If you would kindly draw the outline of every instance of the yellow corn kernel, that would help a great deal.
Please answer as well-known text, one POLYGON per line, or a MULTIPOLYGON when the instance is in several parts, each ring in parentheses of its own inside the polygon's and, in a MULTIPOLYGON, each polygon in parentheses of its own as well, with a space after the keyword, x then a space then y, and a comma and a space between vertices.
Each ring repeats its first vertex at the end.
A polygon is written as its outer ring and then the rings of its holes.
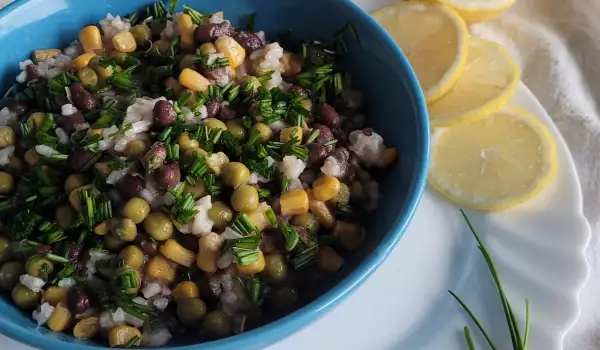
POLYGON ((204 92, 208 91, 208 88, 211 82, 199 73, 189 68, 184 68, 181 72, 178 79, 180 84, 187 88, 196 92, 204 92))
POLYGON ((176 95, 180 93, 183 88, 179 82, 174 77, 170 77, 165 80, 165 86, 173 91, 176 95))
POLYGON ((313 195, 315 199, 322 201, 327 201, 333 198, 339 192, 341 188, 341 184, 339 180, 335 177, 330 175, 324 175, 319 178, 313 183, 313 195))
POLYGON ((38 128, 42 125, 46 118, 45 114, 41 112, 36 112, 31 114, 27 120, 27 125, 30 127, 34 128, 38 128))
POLYGON ((110 232, 110 221, 108 220, 106 220, 101 222, 94 228, 94 232, 96 235, 103 236, 110 232))
POLYGON ((24 159, 29 166, 35 166, 38 160, 38 155, 34 148, 31 148, 25 152, 24 159))
POLYGON ((68 288, 55 286, 50 286, 44 291, 43 298, 44 302, 48 302, 51 306, 56 306, 61 302, 66 304, 67 300, 68 288))
POLYGON ((89 136, 93 136, 97 135, 102 136, 103 130, 104 129, 94 129, 90 128, 89 130, 88 128, 87 135, 89 136))
POLYGON ((96 336, 100 330, 99 319, 96 317, 87 317, 80 320, 74 327, 73 331, 73 335, 75 338, 86 339, 92 338, 96 336))
POLYGON ((48 328, 55 332, 59 332, 64 330, 70 326, 72 315, 66 305, 61 302, 56 305, 56 306, 49 318, 48 317, 47 324, 48 328))
POLYGON ((344 261, 342 257, 332 248, 328 246, 324 245, 323 246, 319 246, 316 259, 316 266, 321 270, 330 273, 334 273, 338 271, 342 266, 344 261))
POLYGON ((259 231, 262 231, 271 225, 266 213, 271 207, 263 201, 255 210, 247 214, 248 218, 259 231))
POLYGON ((195 47, 195 43, 194 41, 192 28, 193 24, 191 17, 188 14, 182 13, 177 15, 177 24, 179 32, 181 36, 181 48, 186 51, 193 51, 195 47))
POLYGON ((282 215, 297 215, 305 213, 309 210, 309 200, 306 191, 298 189, 294 189, 284 193, 280 199, 280 203, 281 211, 282 215))
POLYGON ((53 58, 62 53, 63 52, 59 49, 46 49, 42 50, 36 50, 32 53, 32 57, 31 58, 36 64, 49 58, 53 58))
POLYGON ((200 47, 200 53, 205 56, 208 56, 206 55, 217 53, 217 50, 214 44, 210 42, 206 42, 208 43, 203 43, 200 47))
POLYGON ((221 255, 221 248, 225 239, 220 235, 216 233, 212 232, 208 234, 203 236, 199 240, 199 248, 196 263, 199 269, 205 272, 211 273, 217 271, 217 263, 221 255))
POLYGON ((195 253, 181 246, 178 242, 173 239, 169 239, 160 246, 160 252, 167 258, 183 266, 190 267, 193 263, 195 259, 195 253))
POLYGON ((141 333, 138 329, 134 327, 121 325, 113 327, 109 332, 108 337, 110 347, 122 347, 126 345, 130 342, 137 337, 137 341, 133 345, 139 346, 141 343, 141 333))
POLYGON ((173 293, 173 297, 176 301, 191 298, 199 298, 199 291, 198 287, 194 282, 190 281, 183 281, 178 283, 176 287, 174 288, 173 293))
POLYGON ((262 272, 264 269, 265 265, 265 261, 264 256, 261 250, 258 250, 258 260, 254 263, 249 265, 245 265, 243 266, 237 265, 236 268, 238 275, 243 276, 247 276, 262 272))
POLYGON ((112 41, 113 45, 115 49, 121 52, 128 53, 134 52, 137 48, 137 44, 135 39, 131 32, 127 31, 123 31, 113 36, 112 41))
POLYGON ((161 256, 155 256, 148 264, 147 272, 149 276, 159 279, 164 279, 170 282, 174 282, 176 275, 176 271, 169 263, 166 259, 161 256))
POLYGON ((332 229, 335 225, 336 221, 335 217, 325 202, 316 200, 309 200, 309 206, 311 213, 318 217, 317 218, 322 226, 328 229, 332 229))
POLYGON ((92 52, 88 52, 81 55, 75 58, 72 63, 74 67, 74 68, 78 69, 82 68, 87 67, 89 63, 93 58, 97 56, 96 53, 92 52))
POLYGON ((85 52, 90 52, 103 49, 102 37, 100 31, 98 27, 92 25, 82 28, 78 35, 79 42, 80 42, 85 52))
POLYGON ((389 166, 396 160, 398 153, 397 149, 394 147, 391 147, 384 149, 381 155, 381 157, 377 165, 381 168, 386 168, 389 166))
POLYGON ((290 141, 293 137, 297 138, 299 140, 294 144, 301 144, 302 140, 303 132, 302 127, 298 126, 294 126, 294 127, 283 128, 281 131, 280 136, 280 141, 282 142, 286 142, 290 141))
POLYGON ((230 65, 232 69, 234 69, 241 65, 244 61, 246 54, 245 49, 231 37, 224 35, 215 40, 215 46, 218 52, 223 53, 229 60, 230 65))

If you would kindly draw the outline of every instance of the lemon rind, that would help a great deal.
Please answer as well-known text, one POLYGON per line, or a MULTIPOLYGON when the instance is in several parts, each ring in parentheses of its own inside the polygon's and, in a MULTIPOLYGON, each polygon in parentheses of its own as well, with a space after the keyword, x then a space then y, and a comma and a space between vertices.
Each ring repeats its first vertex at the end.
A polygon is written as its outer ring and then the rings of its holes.
POLYGON ((466 65, 471 36, 470 36, 467 25, 459 13, 450 7, 442 4, 434 3, 423 1, 413 1, 409 2, 403 2, 388 6, 373 12, 372 15, 375 19, 384 15, 391 9, 399 9, 403 7, 409 7, 424 6, 437 9, 444 13, 455 25, 459 33, 458 54, 450 68, 444 74, 441 80, 434 86, 423 91, 424 96, 427 103, 433 103, 449 91, 459 79, 466 65))
POLYGON ((514 94, 519 84, 521 74, 521 70, 511 55, 506 48, 499 44, 484 39, 472 38, 472 40, 478 42, 483 45, 494 46, 494 49, 498 51, 502 57, 511 68, 514 73, 510 81, 499 94, 495 97, 489 100, 484 104, 478 107, 462 113, 449 116, 445 116, 430 118, 432 127, 448 127, 465 123, 475 122, 484 118, 499 110, 507 104, 514 94))
MULTIPOLYGON (((540 121, 530 113, 518 107, 509 105, 504 107, 500 112, 510 114, 526 122, 536 130, 544 146, 544 161, 545 167, 538 175, 536 180, 532 182, 527 191, 523 191, 520 195, 513 196, 500 199, 494 202, 480 203, 476 203, 471 199, 459 196, 454 193, 453 189, 449 189, 444 186, 435 178, 431 172, 428 175, 428 182, 432 187, 451 201, 463 206, 478 210, 489 211, 502 211, 510 209, 534 198, 550 185, 557 175, 558 163, 556 144, 553 136, 549 129, 540 121)), ((432 136, 432 148, 435 147, 436 136, 432 136)), ((441 127, 437 132, 445 132, 441 127)))

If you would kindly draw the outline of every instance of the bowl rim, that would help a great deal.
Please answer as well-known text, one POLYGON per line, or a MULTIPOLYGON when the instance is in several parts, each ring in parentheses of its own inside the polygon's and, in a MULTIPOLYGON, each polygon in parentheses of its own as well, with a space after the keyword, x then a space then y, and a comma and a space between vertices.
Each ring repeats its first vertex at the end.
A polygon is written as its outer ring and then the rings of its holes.
MULTIPOLYGON (((253 349, 252 340, 260 337, 261 342, 254 342, 267 346, 275 344, 308 325, 310 321, 319 319, 354 292, 388 257, 403 236, 409 223, 412 219, 426 184, 429 163, 430 127, 426 102, 415 73, 405 55, 385 29, 379 25, 371 15, 351 0, 336 0, 343 6, 349 9, 380 37, 407 75, 406 85, 414 92, 414 105, 416 109, 417 123, 421 127, 417 136, 421 143, 423 150, 417 154, 417 166, 413 191, 409 195, 406 206, 398 218, 393 222, 392 227, 372 253, 339 283, 316 299, 299 309, 275 321, 245 333, 219 340, 191 345, 159 348, 163 349, 194 350, 210 349, 217 350, 227 350, 249 346, 253 349)), ((42 349, 60 347, 64 350, 83 350, 93 348, 107 348, 103 346, 68 342, 26 330, 4 319, 0 319, 0 329, 4 335, 25 344, 42 349)), ((16 0, 0 10, 1 19, 30 0, 16 0)))

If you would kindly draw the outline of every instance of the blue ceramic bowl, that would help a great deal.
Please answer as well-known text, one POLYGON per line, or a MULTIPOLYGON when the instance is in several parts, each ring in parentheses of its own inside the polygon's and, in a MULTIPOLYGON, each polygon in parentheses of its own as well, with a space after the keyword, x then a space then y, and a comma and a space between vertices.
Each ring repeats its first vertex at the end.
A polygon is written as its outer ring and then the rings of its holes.
MULTIPOLYGON (((360 44, 350 44, 346 68, 353 74, 355 84, 363 92, 366 103, 367 124, 383 136, 387 144, 399 148, 399 160, 380 177, 380 190, 383 195, 380 206, 367 230, 367 240, 361 249, 348 258, 344 267, 320 293, 317 299, 295 312, 273 323, 243 334, 208 344, 194 344, 199 340, 177 339, 169 346, 181 349, 196 349, 229 350, 262 348, 287 336, 320 317, 353 291, 383 262, 402 236, 413 214, 425 184, 428 164, 429 129, 426 107, 419 85, 407 60, 390 37, 370 16, 348 0, 186 0, 181 2, 203 11, 212 12, 222 10, 234 25, 242 24, 249 14, 256 12, 256 28, 267 31, 267 36, 272 38, 280 29, 290 29, 295 38, 328 38, 348 21, 352 21, 360 37, 360 44)), ((108 13, 123 15, 138 10, 146 1, 104 0, 18 0, 0 12, 0 91, 4 91, 13 83, 18 70, 17 63, 27 58, 33 49, 63 47, 76 38, 79 29, 88 24, 96 23, 108 13)), ((38 328, 29 315, 16 308, 8 298, 1 298, 0 303, 0 332, 24 343, 43 349, 81 350, 104 345, 99 343, 77 340, 65 333, 54 333, 43 327, 38 328)))

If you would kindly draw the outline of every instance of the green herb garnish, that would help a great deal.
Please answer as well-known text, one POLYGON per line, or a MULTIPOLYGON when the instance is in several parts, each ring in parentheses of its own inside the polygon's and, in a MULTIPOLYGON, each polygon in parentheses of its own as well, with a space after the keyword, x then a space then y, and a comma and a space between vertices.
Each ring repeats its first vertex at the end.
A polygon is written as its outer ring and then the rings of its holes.
POLYGON ((278 222, 281 233, 285 240, 285 247, 287 251, 292 251, 297 245, 299 241, 299 237, 298 233, 295 228, 290 226, 286 221, 282 220, 278 222))
MULTIPOLYGON (((513 348, 515 350, 526 350, 528 345, 530 319, 529 300, 525 298, 525 322, 524 331, 522 337, 511 305, 504 291, 498 272, 492 259, 485 246, 466 215, 462 209, 461 213, 471 232, 477 241, 478 247, 485 260, 487 266, 499 294, 508 326, 513 348)), ((483 326, 467 305, 453 292, 449 290, 450 293, 462 307, 480 331, 490 348, 490 349, 495 350, 499 349, 493 342, 483 326)), ((474 349, 474 347, 470 333, 469 328, 465 326, 464 330, 465 338, 470 349, 474 349)))
POLYGON ((259 258, 259 248, 261 240, 260 235, 255 235, 236 240, 232 248, 232 252, 237 258, 238 265, 243 266, 249 265, 253 264, 257 262, 259 258))

